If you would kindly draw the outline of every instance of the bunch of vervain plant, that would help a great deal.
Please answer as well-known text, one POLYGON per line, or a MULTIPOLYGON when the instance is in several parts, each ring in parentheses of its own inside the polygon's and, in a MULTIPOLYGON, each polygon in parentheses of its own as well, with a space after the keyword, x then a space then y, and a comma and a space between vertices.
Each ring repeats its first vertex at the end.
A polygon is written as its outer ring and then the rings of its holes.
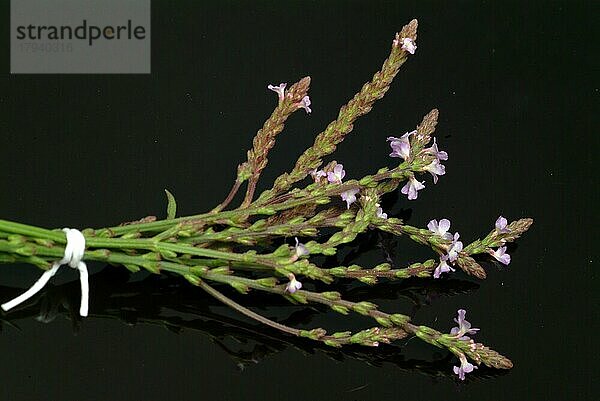
MULTIPOLYGON (((85 241, 85 252, 79 259, 122 265, 133 272, 144 269, 157 274, 164 272, 179 274, 220 301, 248 317, 283 332, 321 342, 333 347, 355 344, 374 347, 411 335, 454 354, 461 363, 453 369, 461 379, 480 364, 501 369, 513 367, 509 359, 467 336, 477 332, 465 318, 465 310, 458 310, 457 325, 448 334, 414 323, 405 314, 383 312, 372 301, 350 302, 335 290, 336 279, 351 279, 374 285, 380 280, 398 280, 410 277, 439 277, 458 268, 478 278, 485 278, 485 271, 472 256, 487 254, 504 264, 511 262, 505 244, 516 239, 531 226, 532 220, 527 218, 510 222, 499 216, 493 231, 464 247, 457 233, 451 235, 449 220, 432 220, 426 228, 413 227, 385 214, 379 204, 381 196, 401 186, 401 191, 412 201, 426 185, 416 178, 426 172, 432 174, 434 183, 446 172, 441 162, 448 159, 447 153, 439 150, 433 134, 437 123, 438 111, 432 109, 415 129, 399 137, 388 137, 392 158, 398 158, 400 164, 393 168, 385 167, 359 180, 345 180, 344 166, 333 161, 323 166, 323 158, 333 153, 340 142, 351 132, 356 119, 370 111, 375 101, 383 97, 402 64, 416 51, 417 21, 413 20, 395 35, 390 53, 381 68, 339 112, 338 116, 316 138, 314 144, 300 156, 292 170, 279 176, 271 188, 263 192, 255 199, 255 190, 261 173, 267 164, 267 156, 288 117, 301 108, 310 114, 309 76, 287 88, 285 84, 268 87, 278 94, 278 105, 255 136, 246 161, 238 166, 236 180, 227 198, 209 213, 177 218, 175 198, 168 192, 167 219, 161 220, 152 217, 107 228, 81 230, 85 241), (373 318, 374 326, 361 331, 328 333, 322 327, 306 330, 289 327, 269 319, 239 304, 214 287, 212 283, 225 284, 245 295, 252 290, 281 295, 295 303, 320 303, 341 314, 357 313, 373 318), (385 263, 369 267, 356 265, 322 268, 310 260, 317 255, 335 255, 341 245, 350 243, 367 230, 378 230, 407 237, 430 248, 437 254, 435 258, 401 267, 385 263), (228 207, 244 183, 247 190, 241 205, 233 210, 228 207), (306 283, 318 281, 332 287, 324 292, 306 290, 306 283), (295 237, 295 244, 289 245, 284 241, 295 237), (309 175, 311 182, 305 186, 301 185, 309 175)), ((70 262, 73 251, 65 232, 0 220, 0 263, 26 262, 46 270, 54 267, 59 259, 64 263, 70 262)))

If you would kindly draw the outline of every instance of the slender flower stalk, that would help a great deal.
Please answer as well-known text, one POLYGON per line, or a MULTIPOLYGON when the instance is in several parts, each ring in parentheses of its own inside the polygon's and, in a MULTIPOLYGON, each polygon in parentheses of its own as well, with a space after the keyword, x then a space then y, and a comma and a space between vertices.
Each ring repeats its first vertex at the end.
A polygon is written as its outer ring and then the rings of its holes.
POLYGON ((268 88, 274 91, 278 94, 279 101, 278 105, 259 131, 254 138, 253 147, 248 153, 248 161, 238 167, 238 176, 236 181, 242 182, 248 180, 248 188, 242 206, 244 207, 250 204, 252 200, 257 182, 262 171, 268 163, 267 154, 274 145, 276 136, 283 131, 285 122, 291 114, 299 108, 303 108, 310 114, 310 99, 306 94, 310 84, 310 77, 305 77, 298 82, 291 86, 289 90, 285 91, 287 84, 283 83, 276 87, 270 84, 268 88))

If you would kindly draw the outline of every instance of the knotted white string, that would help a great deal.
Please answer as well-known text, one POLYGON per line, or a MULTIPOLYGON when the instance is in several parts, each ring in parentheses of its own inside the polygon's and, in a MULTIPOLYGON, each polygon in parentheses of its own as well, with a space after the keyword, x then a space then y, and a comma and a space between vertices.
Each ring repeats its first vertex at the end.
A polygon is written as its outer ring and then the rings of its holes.
POLYGON ((35 282, 31 288, 19 296, 8 302, 1 305, 3 310, 7 311, 27 300, 40 291, 55 274, 62 265, 67 264, 71 267, 79 269, 81 289, 81 294, 80 315, 84 317, 88 315, 89 297, 88 271, 85 263, 82 259, 85 251, 85 238, 79 230, 66 228, 62 230, 66 233, 67 242, 64 253, 64 257, 60 261, 54 262, 51 268, 43 273, 41 277, 35 282))

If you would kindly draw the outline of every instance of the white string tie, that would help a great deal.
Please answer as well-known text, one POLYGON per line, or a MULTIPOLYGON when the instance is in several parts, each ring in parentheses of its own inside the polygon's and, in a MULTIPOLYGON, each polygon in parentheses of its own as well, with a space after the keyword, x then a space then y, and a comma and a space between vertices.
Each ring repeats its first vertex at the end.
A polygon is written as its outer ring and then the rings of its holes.
POLYGON ((7 311, 27 300, 39 292, 56 273, 61 266, 67 264, 71 267, 79 270, 81 289, 81 294, 80 315, 85 318, 88 314, 89 300, 89 293, 88 272, 86 264, 82 259, 85 251, 85 238, 79 230, 66 228, 62 230, 66 233, 67 243, 65 249, 63 258, 59 261, 53 263, 51 268, 43 273, 41 277, 25 292, 12 300, 1 305, 3 310, 7 311))

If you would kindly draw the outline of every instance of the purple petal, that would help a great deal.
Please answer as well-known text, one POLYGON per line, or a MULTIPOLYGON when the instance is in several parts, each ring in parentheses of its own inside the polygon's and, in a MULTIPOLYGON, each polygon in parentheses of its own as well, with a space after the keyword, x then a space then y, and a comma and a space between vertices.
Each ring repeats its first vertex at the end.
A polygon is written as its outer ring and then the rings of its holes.
POLYGON ((418 195, 418 192, 415 186, 414 185, 410 185, 408 195, 408 199, 411 200, 417 199, 418 195))
POLYGON ((511 259, 510 255, 506 253, 506 247, 505 246, 498 248, 496 251, 492 252, 492 256, 499 261, 504 264, 507 265, 510 263, 511 259))
POLYGON ((460 368, 456 366, 454 366, 453 369, 454 373, 458 375, 460 380, 465 380, 465 378, 464 371, 460 368))
POLYGON ((402 38, 402 44, 401 48, 411 54, 415 54, 416 49, 417 47, 413 40, 410 38, 402 38))
POLYGON ((348 210, 350 206, 350 205, 356 201, 356 195, 359 191, 359 189, 353 188, 355 189, 350 189, 341 193, 340 195, 343 201, 346 201, 347 205, 348 210))
POLYGON ((462 251, 463 249, 463 243, 460 241, 456 241, 454 245, 454 251, 458 253, 462 251))
POLYGON ((400 155, 405 159, 407 159, 410 153, 410 145, 408 141, 404 141, 400 143, 400 155))
POLYGON ((282 83, 278 86, 270 85, 268 85, 268 89, 269 89, 276 92, 278 95, 279 101, 282 101, 284 98, 284 92, 287 85, 286 83, 282 83))
POLYGON ((309 106, 311 105, 311 101, 309 97, 310 96, 304 96, 299 105, 299 107, 304 108, 307 114, 310 114, 312 111, 309 106))
POLYGON ((417 181, 414 177, 410 177, 408 182, 402 187, 401 192, 402 193, 407 195, 409 200, 412 200, 417 199, 418 193, 417 195, 417 191, 422 189, 425 188, 425 187, 422 182, 417 181))
POLYGON ((443 233, 446 233, 449 229, 451 225, 451 222, 447 219, 441 219, 439 222, 439 231, 443 233))
POLYGON ((474 366, 474 365, 468 362, 467 361, 464 365, 463 363, 462 369, 464 373, 469 373, 473 371, 475 367, 474 366))
POLYGON ((390 157, 401 157, 406 160, 410 153, 410 143, 407 137, 403 136, 402 138, 397 138, 391 137, 387 139, 393 138, 390 143, 390 147, 392 148, 392 153, 390 153, 390 157))
POLYGON ((495 223, 496 230, 500 233, 506 233, 510 232, 510 230, 506 228, 508 223, 506 218, 502 217, 504 216, 499 216, 495 223))
POLYGON ((296 236, 295 240, 296 244, 295 247, 295 251, 296 257, 300 257, 302 256, 309 255, 310 253, 304 244, 300 243, 299 242, 299 241, 296 236))
POLYGON ((410 187, 410 182, 407 182, 401 189, 401 193, 406 195, 406 193, 407 195, 410 187))
POLYGON ((387 213, 384 213, 382 208, 380 207, 378 207, 376 212, 376 216, 383 219, 387 219, 388 217, 387 213))
POLYGON ((436 141, 436 139, 434 136, 433 140, 433 144, 430 148, 424 149, 424 151, 434 156, 436 159, 441 160, 448 160, 448 156, 447 152, 443 151, 439 151, 436 141))

